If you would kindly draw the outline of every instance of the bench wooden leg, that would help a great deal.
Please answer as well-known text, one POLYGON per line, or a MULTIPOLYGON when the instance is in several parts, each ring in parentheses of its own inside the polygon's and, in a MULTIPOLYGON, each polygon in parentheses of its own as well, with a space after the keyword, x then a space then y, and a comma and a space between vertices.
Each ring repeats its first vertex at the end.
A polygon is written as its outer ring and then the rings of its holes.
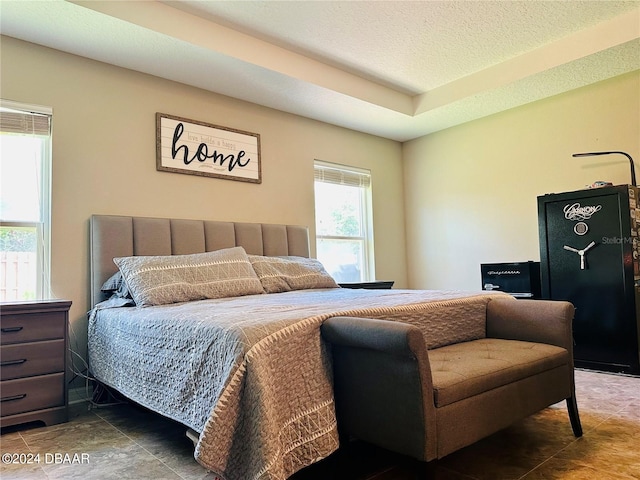
POLYGON ((576 400, 574 396, 566 398, 566 402, 570 421, 575 437, 582 437, 583 433, 576 400))

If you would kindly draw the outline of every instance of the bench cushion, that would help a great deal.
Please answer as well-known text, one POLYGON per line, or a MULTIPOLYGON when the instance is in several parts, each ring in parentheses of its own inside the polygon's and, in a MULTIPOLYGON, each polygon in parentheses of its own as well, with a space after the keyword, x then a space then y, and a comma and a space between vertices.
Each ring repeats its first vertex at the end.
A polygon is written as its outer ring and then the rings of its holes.
POLYGON ((566 349, 552 345, 512 340, 485 338, 433 349, 428 351, 431 367, 434 391, 434 399, 436 407, 441 407, 513 382, 569 363, 569 355, 566 349))

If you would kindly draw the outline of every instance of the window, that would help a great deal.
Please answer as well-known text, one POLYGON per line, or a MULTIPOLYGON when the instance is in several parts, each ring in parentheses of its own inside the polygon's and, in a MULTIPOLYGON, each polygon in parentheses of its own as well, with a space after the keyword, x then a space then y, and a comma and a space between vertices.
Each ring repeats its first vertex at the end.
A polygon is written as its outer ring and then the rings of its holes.
POLYGON ((320 161, 316 161, 314 165, 315 189, 316 241, 317 257, 337 282, 359 282, 374 280, 373 249, 373 234, 371 210, 371 177, 368 171, 320 161))
POLYGON ((51 126, 51 109, 0 100, 0 301, 39 299, 49 297, 48 276, 50 260, 49 248, 50 200, 51 126))

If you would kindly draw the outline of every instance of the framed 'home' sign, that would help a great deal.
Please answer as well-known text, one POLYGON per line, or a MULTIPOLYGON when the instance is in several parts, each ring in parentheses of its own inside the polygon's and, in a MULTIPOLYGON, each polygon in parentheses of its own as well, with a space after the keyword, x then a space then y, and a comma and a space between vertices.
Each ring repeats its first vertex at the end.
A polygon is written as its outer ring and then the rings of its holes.
POLYGON ((156 113, 157 147, 156 164, 157 170, 162 171, 220 178, 261 184, 260 139, 259 134, 238 130, 160 113, 156 113))

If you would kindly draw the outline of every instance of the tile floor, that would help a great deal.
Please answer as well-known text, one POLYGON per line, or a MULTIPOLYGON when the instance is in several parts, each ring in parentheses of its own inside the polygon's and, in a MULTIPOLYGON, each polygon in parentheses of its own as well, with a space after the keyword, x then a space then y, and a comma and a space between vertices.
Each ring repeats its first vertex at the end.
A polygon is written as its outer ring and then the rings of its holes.
MULTIPOLYGON (((362 444, 357 443, 294 475, 291 480, 407 480, 411 479, 462 480, 539 480, 546 479, 597 480, 640 479, 640 378, 583 371, 576 371, 577 397, 585 436, 579 439, 573 438, 564 403, 553 406, 488 438, 438 461, 427 465, 362 444)), ((78 403, 71 406, 71 419, 69 423, 47 427, 4 429, 0 438, 1 453, 40 453, 42 458, 49 454, 48 460, 38 465, 0 465, 0 476, 3 480, 24 479, 111 479, 162 480, 166 479, 213 480, 214 476, 201 467, 193 458, 193 447, 182 426, 132 405, 123 405, 88 410, 86 404, 78 403), (66 463, 55 461, 54 453, 70 454, 66 463)))

